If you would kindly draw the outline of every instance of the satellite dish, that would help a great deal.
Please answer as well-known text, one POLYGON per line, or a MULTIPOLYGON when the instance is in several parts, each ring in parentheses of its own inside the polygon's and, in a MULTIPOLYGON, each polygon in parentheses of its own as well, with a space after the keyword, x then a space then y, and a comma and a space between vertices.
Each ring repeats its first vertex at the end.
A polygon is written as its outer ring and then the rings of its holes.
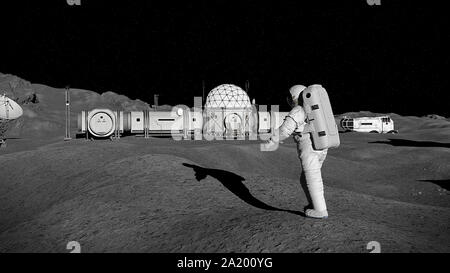
POLYGON ((0 95, 0 119, 8 119, 6 120, 16 119, 23 115, 23 111, 20 105, 18 104, 13 100, 9 98, 4 95, 0 95))

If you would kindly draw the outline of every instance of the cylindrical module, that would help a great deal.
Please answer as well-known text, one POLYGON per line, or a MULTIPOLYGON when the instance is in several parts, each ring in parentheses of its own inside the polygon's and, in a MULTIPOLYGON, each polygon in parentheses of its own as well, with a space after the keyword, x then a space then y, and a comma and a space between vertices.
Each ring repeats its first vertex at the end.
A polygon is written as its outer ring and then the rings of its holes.
POLYGON ((96 137, 101 137, 103 138, 111 136, 114 132, 116 124, 116 116, 111 110, 107 109, 95 109, 90 111, 87 118, 88 124, 88 129, 89 133, 96 137))

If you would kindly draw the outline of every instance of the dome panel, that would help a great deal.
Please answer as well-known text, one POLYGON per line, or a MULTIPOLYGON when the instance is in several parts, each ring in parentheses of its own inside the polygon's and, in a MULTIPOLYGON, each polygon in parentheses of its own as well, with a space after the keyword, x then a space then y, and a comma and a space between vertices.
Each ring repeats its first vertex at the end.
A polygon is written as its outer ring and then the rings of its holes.
POLYGON ((239 87, 235 85, 231 84, 222 84, 211 90, 208 95, 206 99, 205 108, 246 108, 251 107, 250 99, 245 91, 239 87))

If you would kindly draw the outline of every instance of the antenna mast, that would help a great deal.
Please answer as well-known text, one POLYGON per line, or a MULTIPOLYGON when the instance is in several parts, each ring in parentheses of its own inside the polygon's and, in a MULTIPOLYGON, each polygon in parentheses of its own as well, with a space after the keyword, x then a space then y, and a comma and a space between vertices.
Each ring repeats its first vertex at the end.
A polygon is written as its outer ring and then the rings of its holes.
POLYGON ((205 80, 202 80, 202 106, 204 102, 205 90, 205 80))
POLYGON ((69 90, 70 92, 70 87, 68 86, 66 86, 65 91, 65 113, 66 118, 65 129, 65 136, 64 141, 66 141, 71 140, 70 129, 70 95, 69 90))

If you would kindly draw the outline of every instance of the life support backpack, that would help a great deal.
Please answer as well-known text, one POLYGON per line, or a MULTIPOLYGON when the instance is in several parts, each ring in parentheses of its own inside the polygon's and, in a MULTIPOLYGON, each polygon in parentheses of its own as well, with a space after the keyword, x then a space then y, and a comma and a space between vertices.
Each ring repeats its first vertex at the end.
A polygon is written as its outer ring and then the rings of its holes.
POLYGON ((317 85, 311 85, 302 92, 303 102, 303 107, 305 111, 307 124, 303 133, 311 133, 311 137, 313 144, 315 150, 321 150, 329 148, 335 148, 339 146, 340 142, 338 129, 332 110, 328 95, 325 89, 321 85, 315 84, 317 85))

